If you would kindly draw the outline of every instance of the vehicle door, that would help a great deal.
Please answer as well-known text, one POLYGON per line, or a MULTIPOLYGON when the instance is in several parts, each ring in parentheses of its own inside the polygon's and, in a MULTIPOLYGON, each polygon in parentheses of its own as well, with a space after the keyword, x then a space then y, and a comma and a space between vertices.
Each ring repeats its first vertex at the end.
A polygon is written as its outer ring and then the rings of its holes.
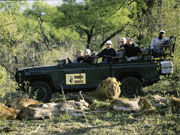
POLYGON ((65 65, 64 66, 62 69, 62 79, 63 81, 61 82, 63 87, 66 89, 75 89, 96 88, 99 81, 98 80, 98 75, 97 64, 78 63, 77 63, 74 63, 65 65))

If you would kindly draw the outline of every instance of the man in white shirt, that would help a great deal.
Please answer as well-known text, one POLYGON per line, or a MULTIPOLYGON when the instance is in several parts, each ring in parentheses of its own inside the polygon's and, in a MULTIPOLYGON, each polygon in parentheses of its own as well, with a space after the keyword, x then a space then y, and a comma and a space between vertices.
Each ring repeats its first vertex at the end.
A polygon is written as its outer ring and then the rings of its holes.
POLYGON ((158 37, 153 39, 150 45, 150 48, 153 56, 156 56, 154 57, 162 55, 162 45, 166 44, 166 42, 171 38, 167 38, 163 37, 165 36, 165 31, 164 30, 160 30, 159 35, 158 37))

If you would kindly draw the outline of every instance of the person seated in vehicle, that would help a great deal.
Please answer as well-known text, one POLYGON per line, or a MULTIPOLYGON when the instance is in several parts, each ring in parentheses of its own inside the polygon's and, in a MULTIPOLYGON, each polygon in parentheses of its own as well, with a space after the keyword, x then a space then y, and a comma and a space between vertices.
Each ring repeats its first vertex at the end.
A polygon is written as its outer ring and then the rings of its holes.
POLYGON ((76 53, 76 57, 74 58, 73 63, 78 63, 77 59, 80 57, 82 57, 82 51, 80 50, 79 49, 76 53))
POLYGON ((84 55, 78 58, 77 59, 78 62, 81 63, 86 63, 91 64, 93 60, 93 58, 91 56, 91 50, 89 49, 85 49, 84 51, 84 55))
POLYGON ((124 49, 125 44, 126 46, 127 40, 125 37, 123 37, 121 38, 120 39, 120 49, 124 49))
POLYGON ((158 37, 152 39, 152 41, 150 45, 150 49, 153 56, 154 57, 162 56, 163 50, 162 46, 168 44, 166 43, 170 43, 170 41, 172 37, 172 36, 169 38, 165 38, 165 31, 164 30, 160 30, 158 37))
POLYGON ((138 53, 141 53, 141 51, 139 47, 134 44, 132 38, 128 38, 127 40, 127 44, 124 46, 125 50, 125 56, 127 57, 127 61, 136 60, 138 60, 138 53))
POLYGON ((118 51, 117 49, 116 56, 118 56, 123 57, 125 54, 125 48, 124 47, 126 43, 126 39, 127 38, 124 37, 120 38, 120 47, 118 51))
POLYGON ((105 43, 106 47, 106 48, 102 50, 98 55, 97 53, 97 57, 100 58, 102 57, 103 59, 102 58, 102 63, 112 62, 110 61, 112 61, 112 57, 115 56, 116 56, 116 51, 112 48, 112 44, 111 40, 109 40, 105 43))

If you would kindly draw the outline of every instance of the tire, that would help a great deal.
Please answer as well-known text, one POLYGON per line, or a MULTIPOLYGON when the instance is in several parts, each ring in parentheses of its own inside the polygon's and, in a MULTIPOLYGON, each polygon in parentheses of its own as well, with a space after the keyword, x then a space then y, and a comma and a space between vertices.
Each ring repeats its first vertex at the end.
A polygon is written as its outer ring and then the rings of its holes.
POLYGON ((31 85, 30 92, 29 90, 30 97, 36 100, 43 102, 49 102, 52 96, 52 92, 51 88, 46 82, 40 81, 35 81, 37 82, 32 82, 31 85))
POLYGON ((121 82, 121 87, 122 95, 126 97, 133 98, 137 96, 141 93, 142 87, 142 83, 137 78, 133 77, 126 77, 128 78, 124 78, 121 82))

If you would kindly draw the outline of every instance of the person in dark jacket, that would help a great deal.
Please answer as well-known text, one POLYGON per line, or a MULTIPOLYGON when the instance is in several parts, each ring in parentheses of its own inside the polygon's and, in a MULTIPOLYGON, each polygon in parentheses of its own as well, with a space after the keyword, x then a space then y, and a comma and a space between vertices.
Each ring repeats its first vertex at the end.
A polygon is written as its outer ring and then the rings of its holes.
POLYGON ((141 51, 139 47, 135 46, 135 44, 134 44, 132 39, 130 38, 127 39, 127 44, 124 46, 125 50, 125 56, 126 56, 128 61, 135 60, 137 60, 138 53, 141 53, 141 51))
POLYGON ((112 56, 116 56, 116 52, 112 47, 112 42, 109 40, 105 43, 106 47, 106 48, 101 51, 97 56, 99 58, 103 57, 102 62, 102 63, 111 62, 112 60, 112 56))
POLYGON ((84 52, 84 56, 78 57, 77 60, 79 63, 86 63, 91 64, 93 60, 93 58, 91 56, 91 50, 89 49, 85 49, 84 52))

